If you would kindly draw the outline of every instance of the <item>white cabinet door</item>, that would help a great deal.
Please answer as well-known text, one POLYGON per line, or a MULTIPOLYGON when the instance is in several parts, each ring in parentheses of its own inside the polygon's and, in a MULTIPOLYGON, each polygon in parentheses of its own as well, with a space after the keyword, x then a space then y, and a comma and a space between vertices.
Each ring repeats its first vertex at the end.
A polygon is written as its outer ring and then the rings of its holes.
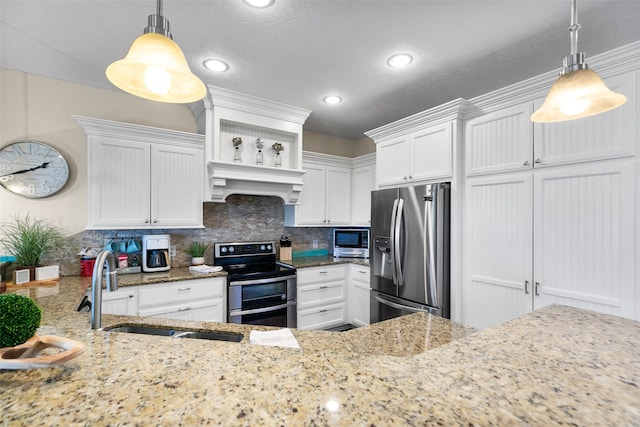
POLYGON ((532 244, 532 175, 526 172, 518 175, 476 179, 468 181, 466 220, 468 251, 469 286, 465 301, 465 324, 482 329, 514 318, 531 310, 532 244))
POLYGON ((351 220, 351 172, 348 168, 328 167, 326 171, 327 188, 326 213, 325 214, 327 224, 335 226, 340 225, 349 225, 351 220))
POLYGON ((322 329, 347 323, 345 298, 347 277, 346 264, 338 265, 304 268, 298 269, 297 292, 298 298, 297 329, 322 329))
POLYGON ((153 226, 162 227, 190 227, 202 225, 202 210, 203 154, 203 150, 186 147, 163 145, 152 145, 151 150, 151 220, 153 226))
POLYGON ((375 188, 375 184, 374 165, 362 166, 355 168, 352 172, 351 210, 351 224, 358 226, 370 226, 371 212, 371 193, 375 188))
POLYGON ((350 285, 348 298, 349 302, 349 323, 358 326, 364 326, 370 323, 370 267, 350 264, 350 285))
POLYGON ((298 206, 295 207, 295 221, 297 225, 316 225, 325 224, 326 194, 326 167, 314 164, 304 164, 305 175, 303 177, 304 185, 301 193, 298 206))
POLYGON ((452 175, 452 153, 453 149, 452 142, 452 123, 448 122, 439 125, 433 126, 412 134, 411 141, 412 148, 410 161, 411 167, 411 177, 412 181, 420 181, 450 178, 452 175))
POLYGON ((376 144, 376 166, 377 182, 378 186, 388 186, 406 183, 409 178, 410 172, 410 158, 411 154, 410 141, 410 136, 406 135, 395 139, 376 144))
POLYGON ((530 169, 532 165, 533 141, 533 130, 532 123, 529 118, 532 113, 532 103, 526 103, 514 107, 508 108, 469 120, 466 126, 466 174, 469 176, 499 172, 530 169))
MULTIPOLYGON (((637 120, 635 108, 635 73, 630 73, 610 78, 604 81, 610 89, 628 96, 628 101, 620 107, 602 114, 577 120, 554 123, 534 123, 534 149, 535 167, 541 167, 628 156, 633 156, 635 152, 634 126, 637 120)), ((543 100, 539 100, 535 105, 536 109, 540 106, 543 100)))
POLYGON ((105 228, 138 227, 142 228, 149 225, 150 217, 149 207, 150 203, 150 144, 101 136, 90 143, 88 152, 89 156, 88 169, 88 216, 89 228, 105 228))
POLYGON ((634 220, 634 162, 621 161, 585 166, 566 167, 559 171, 546 170, 535 175, 534 259, 535 263, 534 275, 536 296, 534 306, 538 308, 549 304, 558 303, 630 318, 634 318, 634 236, 636 232, 634 220))
POLYGON ((125 315, 134 316, 138 315, 138 290, 133 287, 122 287, 116 291, 112 292, 105 290, 102 291, 102 311, 104 314, 125 315))

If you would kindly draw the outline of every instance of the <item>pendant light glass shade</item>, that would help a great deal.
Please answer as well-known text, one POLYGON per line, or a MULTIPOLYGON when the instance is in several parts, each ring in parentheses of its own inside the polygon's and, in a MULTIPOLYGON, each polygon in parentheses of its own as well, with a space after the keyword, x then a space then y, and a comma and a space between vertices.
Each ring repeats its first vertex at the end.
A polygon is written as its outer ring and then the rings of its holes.
POLYGON ((625 103, 627 99, 624 95, 613 92, 608 88, 596 72, 588 69, 580 69, 560 76, 553 84, 542 106, 531 115, 531 121, 536 122, 557 122, 587 117, 611 110, 625 103))
POLYGON ((206 94, 206 88, 202 81, 191 72, 185 57, 178 45, 172 40, 172 36, 169 30, 169 22, 162 15, 162 0, 157 0, 157 14, 149 16, 148 23, 143 35, 139 36, 132 44, 125 58, 114 62, 106 70, 106 75, 110 82, 124 91, 136 96, 155 101, 171 103, 187 103, 201 100, 206 94))
POLYGON ((559 78, 553 84, 542 106, 531 115, 530 119, 534 122, 557 122, 593 116, 613 109, 625 103, 627 99, 624 95, 610 91, 597 73, 589 69, 584 57, 584 53, 577 53, 577 47, 578 31, 581 27, 577 22, 577 0, 572 0, 570 35, 571 47, 571 55, 565 57, 559 78))
POLYGON ((116 86, 124 91, 143 98, 156 101, 172 103, 188 103, 202 99, 206 93, 206 87, 199 78, 193 75, 182 52, 176 43, 167 37, 160 34, 150 33, 139 36, 133 43, 126 57, 111 64, 106 71, 107 78, 116 86))

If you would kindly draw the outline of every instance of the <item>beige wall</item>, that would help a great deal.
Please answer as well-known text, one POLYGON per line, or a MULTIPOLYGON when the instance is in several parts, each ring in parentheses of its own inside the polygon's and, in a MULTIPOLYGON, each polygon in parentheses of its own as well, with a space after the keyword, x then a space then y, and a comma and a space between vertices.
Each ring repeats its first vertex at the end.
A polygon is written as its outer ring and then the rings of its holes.
POLYGON ((303 150, 352 158, 358 156, 375 152, 375 145, 371 139, 366 136, 358 140, 352 140, 305 130, 303 134, 303 150))
POLYGON ((67 158, 71 170, 69 183, 58 193, 45 199, 29 199, 14 195, 0 188, 0 222, 10 221, 14 215, 22 216, 29 213, 36 218, 45 219, 65 229, 66 234, 74 234, 84 229, 87 222, 86 184, 87 178, 87 160, 86 137, 72 118, 72 114, 194 132, 196 127, 192 112, 185 105, 165 104, 144 100, 122 92, 98 89, 4 69, 0 69, 0 146, 20 140, 37 140, 53 146, 67 158))

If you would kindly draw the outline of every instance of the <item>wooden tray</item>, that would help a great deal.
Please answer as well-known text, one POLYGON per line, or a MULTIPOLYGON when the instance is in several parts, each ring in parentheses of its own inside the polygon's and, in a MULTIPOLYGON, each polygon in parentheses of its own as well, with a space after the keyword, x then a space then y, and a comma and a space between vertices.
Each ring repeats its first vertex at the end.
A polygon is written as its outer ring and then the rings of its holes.
POLYGON ((83 353, 85 348, 84 344, 70 339, 50 335, 40 336, 35 335, 24 343, 14 347, 10 347, 0 348, 0 369, 29 369, 56 366, 77 357, 83 353), (49 347, 65 350, 56 354, 38 356, 38 354, 49 347))

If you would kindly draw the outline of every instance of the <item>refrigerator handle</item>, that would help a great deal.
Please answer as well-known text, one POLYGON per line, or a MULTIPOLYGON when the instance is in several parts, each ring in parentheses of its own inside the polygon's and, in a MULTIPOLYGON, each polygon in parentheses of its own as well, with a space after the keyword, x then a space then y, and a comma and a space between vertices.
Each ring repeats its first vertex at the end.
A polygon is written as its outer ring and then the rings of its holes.
POLYGON ((391 258, 392 281, 396 285, 398 284, 396 264, 395 249, 395 234, 394 232, 396 220, 397 219, 398 199, 395 199, 392 209, 390 225, 390 236, 391 258))
POLYGON ((404 283, 402 267, 402 259, 400 251, 401 243, 401 238, 400 233, 402 222, 404 202, 404 199, 400 198, 398 201, 398 205, 397 209, 395 222, 395 226, 393 230, 394 239, 393 250, 393 256, 395 260, 397 281, 397 286, 402 286, 404 283))
POLYGON ((436 214, 434 211, 437 207, 438 197, 439 193, 437 184, 431 187, 432 191, 430 196, 425 196, 424 199, 426 205, 424 212, 425 217, 424 222, 426 228, 424 238, 425 251, 424 265, 426 273, 424 276, 425 295, 427 295, 427 303, 434 305, 439 305, 439 301, 437 293, 435 249, 437 235, 435 219, 436 214))
POLYGON ((418 308, 405 305, 393 302, 383 298, 376 294, 375 295, 375 299, 380 303, 397 309, 415 312, 419 313, 420 312, 428 312, 427 310, 423 310, 418 308))

